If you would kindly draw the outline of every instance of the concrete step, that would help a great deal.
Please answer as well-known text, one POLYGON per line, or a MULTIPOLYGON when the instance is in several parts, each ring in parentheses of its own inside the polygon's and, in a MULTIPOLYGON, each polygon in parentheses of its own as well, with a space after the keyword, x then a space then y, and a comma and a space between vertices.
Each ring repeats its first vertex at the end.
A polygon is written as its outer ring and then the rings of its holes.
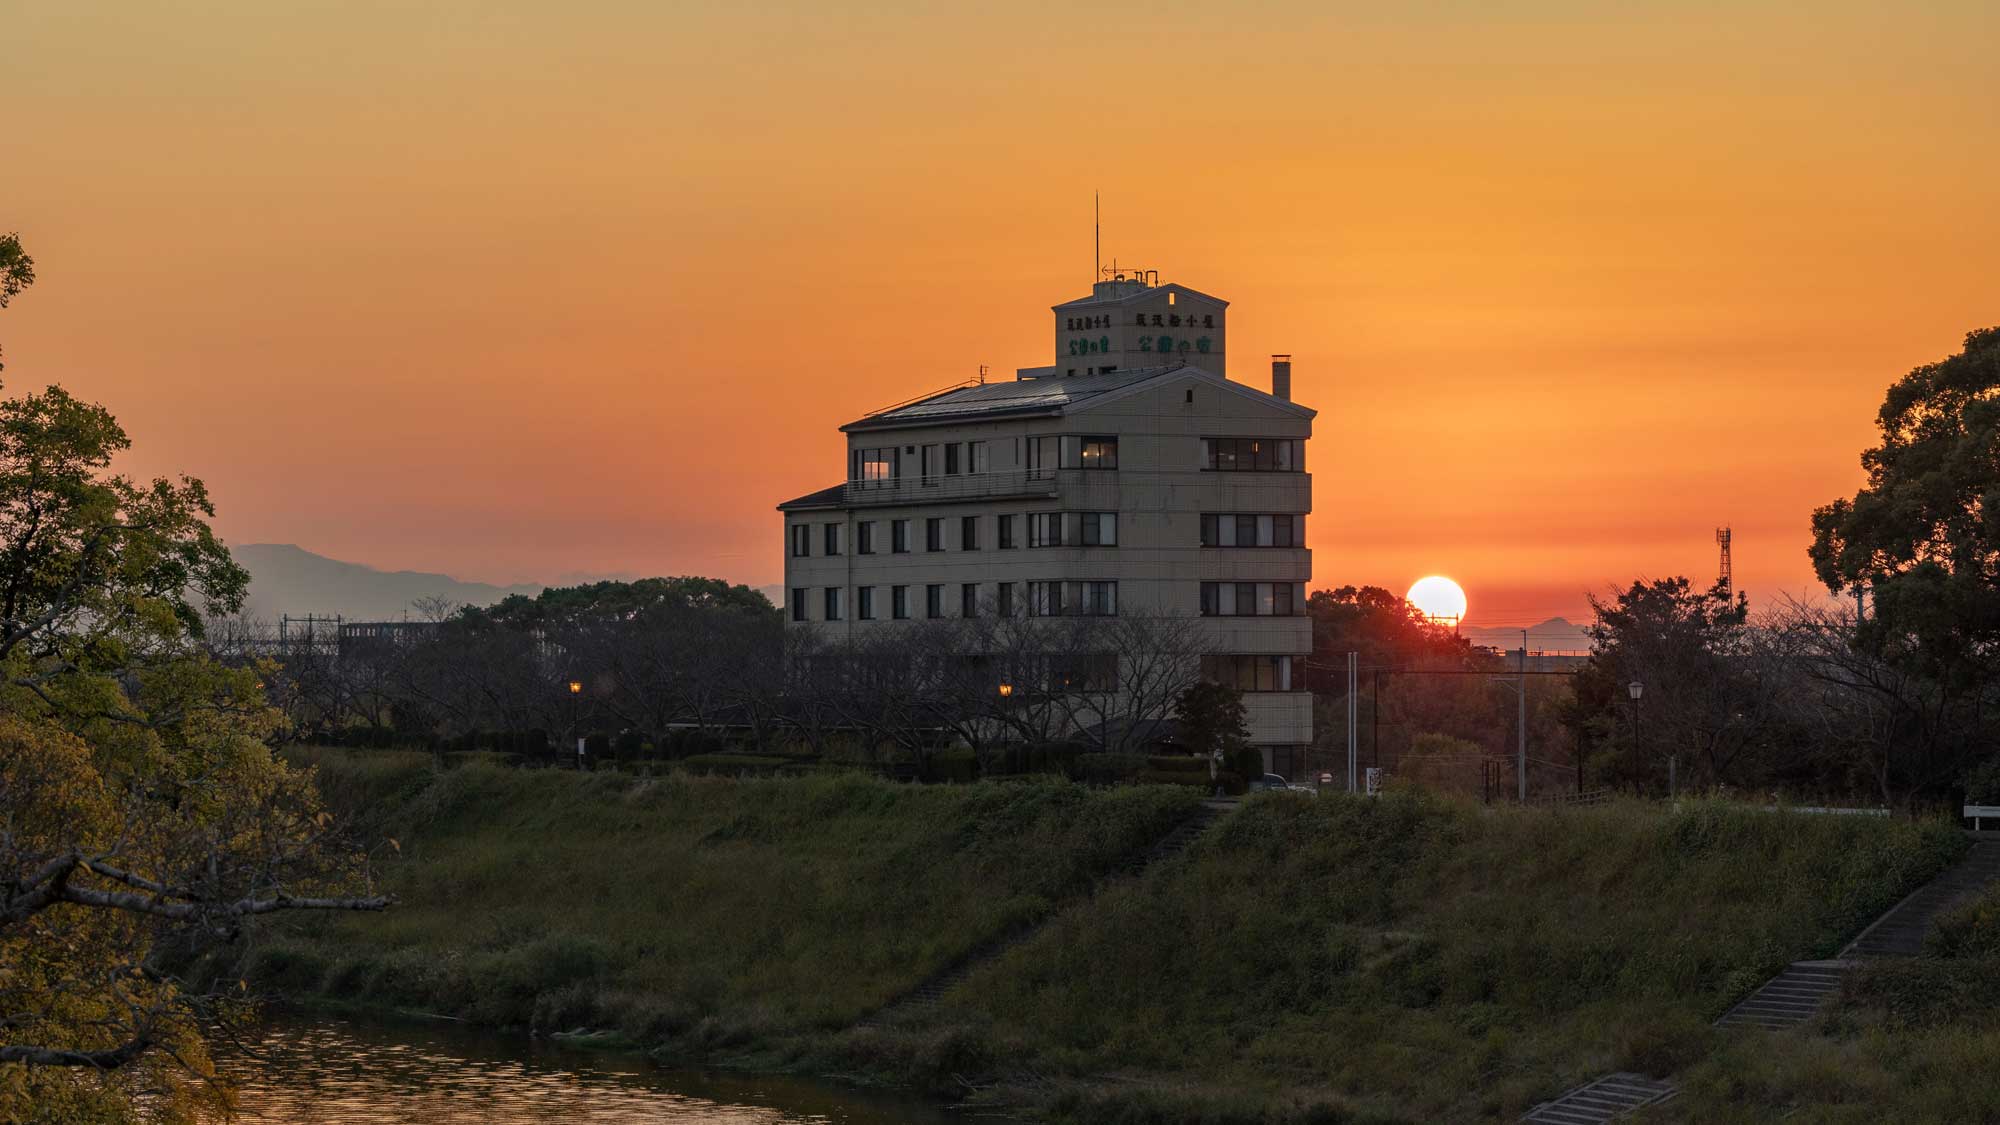
POLYGON ((1917 956, 1936 917, 1969 899, 2000 878, 2000 842, 1980 840, 1955 865, 1896 905, 1854 940, 1843 953, 1844 957, 1917 956))
POLYGON ((1800 1025, 1813 1017, 1841 987, 1842 971, 1837 968, 1807 963, 1790 966, 1716 1020, 1715 1027, 1753 1027, 1769 1030, 1779 1030, 1800 1025))
POLYGON ((1520 1119, 1525 1122, 1543 1122, 1558 1125, 1595 1125, 1616 1120, 1646 1106, 1656 1104, 1672 1096, 1677 1090, 1669 1083, 1630 1073, 1617 1073, 1596 1080, 1568 1091, 1556 1099, 1538 1105, 1520 1119))

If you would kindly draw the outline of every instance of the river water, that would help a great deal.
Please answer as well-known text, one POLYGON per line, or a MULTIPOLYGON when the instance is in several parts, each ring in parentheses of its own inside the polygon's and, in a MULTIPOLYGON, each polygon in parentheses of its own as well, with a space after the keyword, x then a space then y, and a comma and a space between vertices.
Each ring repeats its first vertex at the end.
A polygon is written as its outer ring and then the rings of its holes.
POLYGON ((960 1120, 934 1105, 914 1099, 858 1091, 805 1079, 655 1069, 645 1058, 429 1025, 384 1025, 317 1016, 287 1016, 273 1019, 250 1044, 261 1062, 237 1056, 226 1067, 242 1084, 239 1121, 265 1125, 632 1125, 827 1123, 937 1125, 960 1120))

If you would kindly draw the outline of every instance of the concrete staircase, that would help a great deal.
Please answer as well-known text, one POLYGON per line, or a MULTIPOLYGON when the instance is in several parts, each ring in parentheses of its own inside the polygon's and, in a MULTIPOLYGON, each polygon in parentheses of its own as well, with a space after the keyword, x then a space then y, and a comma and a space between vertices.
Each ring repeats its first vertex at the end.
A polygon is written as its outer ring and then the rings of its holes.
POLYGON ((1557 1125, 1603 1125, 1645 1107, 1658 1104, 1672 1097, 1677 1091, 1671 1084, 1635 1074, 1621 1072, 1604 1077, 1566 1092, 1557 1099, 1538 1105, 1520 1119, 1524 1122, 1553 1123, 1557 1125))
POLYGON ((1955 866, 1920 888, 1867 928, 1842 953, 1843 959, 1918 955, 1935 917, 1967 901, 2000 876, 2000 842, 1982 840, 1974 844, 1955 866))
POLYGON ((1749 1027, 1767 1030, 1780 1030, 1801 1024, 1813 1016, 1840 988, 1847 963, 1840 961, 1805 961, 1794 963, 1716 1020, 1714 1026, 1721 1028, 1749 1027))
MULTIPOLYGON (((1046 924, 1047 919, 989 940, 927 977, 908 992, 884 1005, 855 1026, 862 1027, 878 1026, 903 1013, 934 1009, 946 994, 970 976, 976 969, 1029 939, 1046 924)), ((1115 877, 1136 877, 1153 867, 1184 853, 1209 828, 1236 804, 1233 800, 1208 800, 1152 846, 1118 866, 1115 877)))
MULTIPOLYGON (((1924 939, 1937 916, 1963 903, 2000 878, 2000 842, 1981 834, 1962 860, 1887 911, 1850 943, 1835 960, 1795 962, 1715 1021, 1716 1028, 1749 1028, 1776 1031, 1799 1026, 1813 1017, 1840 989, 1845 973, 1869 958, 1915 956, 1921 952, 1924 939)), ((1521 1121, 1588 1125, 1615 1120, 1643 1107, 1667 1100, 1676 1092, 1672 1084, 1629 1074, 1615 1074, 1577 1088, 1530 1111, 1521 1121)))

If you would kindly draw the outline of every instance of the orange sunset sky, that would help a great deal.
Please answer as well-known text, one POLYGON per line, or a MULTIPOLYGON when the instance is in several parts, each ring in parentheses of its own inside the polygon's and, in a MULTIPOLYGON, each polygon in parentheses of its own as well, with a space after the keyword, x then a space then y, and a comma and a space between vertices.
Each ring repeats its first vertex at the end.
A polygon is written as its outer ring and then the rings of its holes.
POLYGON ((2000 318, 2000 6, 1992 3, 830 4, 470 2, 0 5, 0 231, 19 230, 42 279, 0 316, 11 391, 55 381, 112 407, 134 435, 133 472, 189 472, 210 482, 228 540, 292 542, 338 558, 503 582, 602 573, 704 573, 762 586, 781 580, 779 500, 829 484, 842 472, 839 422, 976 373, 1051 362, 1050 304, 1083 295, 1091 278, 1091 191, 1104 192, 1104 254, 1231 300, 1230 375, 1264 387, 1268 352, 1296 355, 1295 397, 1315 407, 1315 587, 1454 575, 1470 592, 1475 626, 1583 614, 1583 594, 1638 575, 1713 574, 1715 525, 1735 526, 1738 582, 1754 594, 1806 590, 1809 509, 1852 490, 1884 386, 2000 318))

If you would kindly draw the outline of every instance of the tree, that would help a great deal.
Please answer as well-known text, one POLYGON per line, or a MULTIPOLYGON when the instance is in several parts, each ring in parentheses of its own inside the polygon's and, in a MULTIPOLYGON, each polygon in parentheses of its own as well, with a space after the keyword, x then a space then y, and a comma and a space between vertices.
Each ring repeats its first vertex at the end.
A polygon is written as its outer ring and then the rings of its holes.
POLYGON ((1671 760, 1680 767, 1683 785, 1751 782, 1758 776, 1744 756, 1764 746, 1775 721, 1782 679, 1770 664, 1753 659, 1755 636, 1748 626, 1748 604, 1740 597, 1732 603, 1722 586, 1698 593, 1684 577, 1634 583, 1609 602, 1590 599, 1597 618, 1589 630, 1596 652, 1574 679, 1575 701, 1570 719, 1579 736, 1607 752, 1602 776, 1628 784, 1665 789, 1671 760), (1634 680, 1644 684, 1640 710, 1634 715, 1626 686, 1634 680))
MULTIPOLYGON (((33 259, 24 252, 17 233, 11 233, 0 237, 0 309, 6 308, 10 300, 35 281, 33 259)), ((0 364, 0 370, 4 370, 4 364, 0 364)))
POLYGON ((389 900, 367 892, 366 856, 337 842, 307 774, 275 759, 266 743, 280 718, 263 700, 261 665, 230 666, 211 658, 200 644, 203 614, 238 611, 248 579, 213 535, 208 495, 198 480, 135 482, 110 472, 110 460, 130 443, 108 411, 52 389, 0 403, 0 1119, 118 1120, 135 1115, 141 1098, 153 1117, 172 1119, 190 1109, 210 1072, 202 1031, 242 1010, 234 988, 218 989, 191 972, 205 954, 227 953, 263 914, 297 909, 381 909, 389 900))
MULTIPOLYGON (((1881 442, 1861 455, 1868 482, 1850 499, 1837 500, 1813 512, 1810 554, 1817 575, 1832 593, 1865 597, 1872 612, 1854 623, 1851 641, 1860 654, 1934 684, 1931 712, 1941 719, 1965 719, 1982 727, 2000 667, 2000 455, 2000 327, 1968 333, 1962 352, 1914 369, 1890 387, 1876 418, 1881 442)), ((1955 775, 1969 764, 1978 739, 1932 724, 1921 749, 1930 762, 1909 780, 1955 775), (1955 745, 1965 749, 1962 761, 1937 762, 1936 756, 1955 745)))
POLYGON ((1246 724, 1242 693, 1236 687, 1207 681, 1190 684, 1181 691, 1174 704, 1174 718, 1178 726, 1180 740, 1194 755, 1207 757, 1220 764, 1249 746, 1250 733, 1246 724))

